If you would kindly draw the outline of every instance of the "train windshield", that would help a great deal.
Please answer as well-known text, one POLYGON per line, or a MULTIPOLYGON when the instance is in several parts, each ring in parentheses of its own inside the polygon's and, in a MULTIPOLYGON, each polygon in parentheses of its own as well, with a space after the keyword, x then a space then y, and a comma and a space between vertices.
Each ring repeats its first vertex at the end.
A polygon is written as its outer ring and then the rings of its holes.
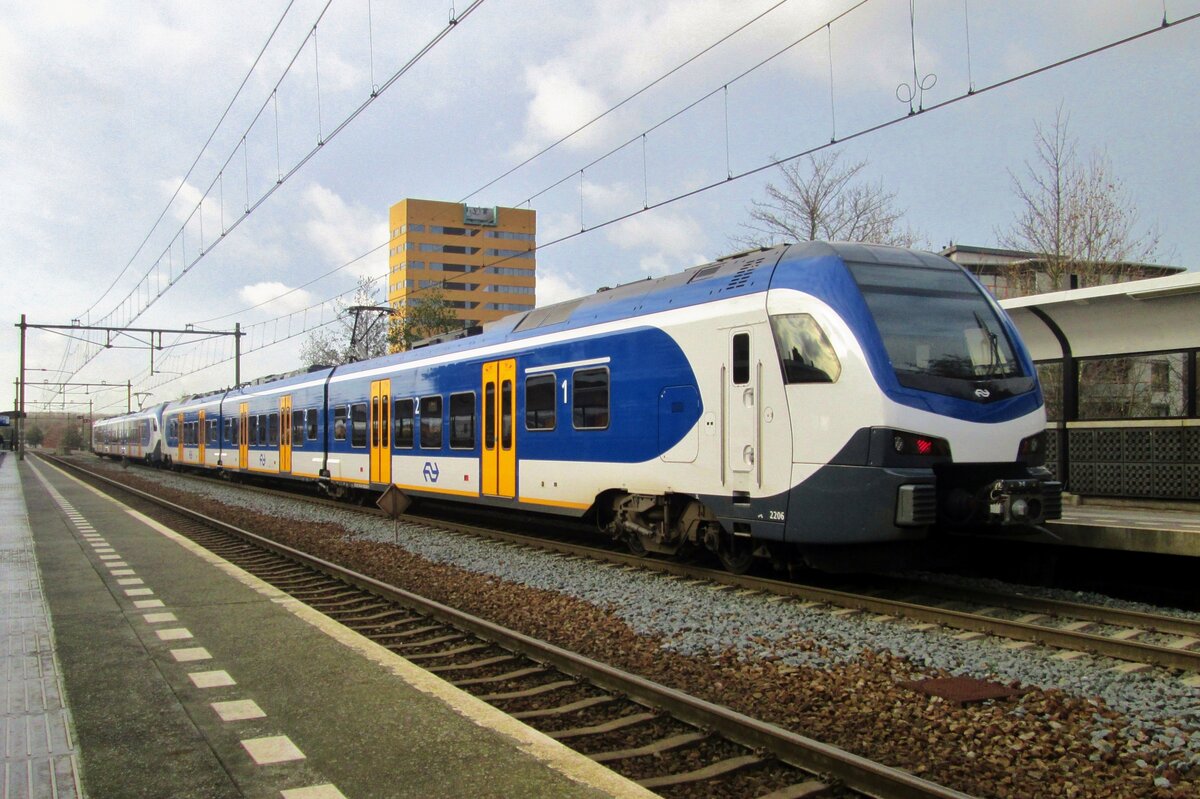
POLYGON ((887 353, 900 382, 911 387, 938 390, 937 384, 948 380, 963 381, 997 380, 1022 376, 1021 368, 993 305, 959 267, 948 263, 945 267, 846 263, 864 296, 882 337, 887 353))

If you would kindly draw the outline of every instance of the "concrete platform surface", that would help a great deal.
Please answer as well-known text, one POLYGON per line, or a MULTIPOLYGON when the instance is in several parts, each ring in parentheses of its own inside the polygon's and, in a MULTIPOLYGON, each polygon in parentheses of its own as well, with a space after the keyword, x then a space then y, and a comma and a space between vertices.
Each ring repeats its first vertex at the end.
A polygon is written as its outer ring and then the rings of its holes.
POLYGON ((1065 505, 1062 519, 1051 522, 1046 526, 1062 540, 1053 542, 1073 546, 1124 551, 1200 557, 1200 509, 1194 511, 1099 504, 1065 505))
MULTIPOLYGON (((645 797, 653 794, 422 670, 137 513, 128 510, 44 462, 33 458, 20 464, 20 478, 55 637, 61 678, 74 727, 82 792, 93 797, 284 797, 290 799, 397 797, 645 797)), ((0 504, 13 492, 17 462, 11 459, 0 468, 0 504)))

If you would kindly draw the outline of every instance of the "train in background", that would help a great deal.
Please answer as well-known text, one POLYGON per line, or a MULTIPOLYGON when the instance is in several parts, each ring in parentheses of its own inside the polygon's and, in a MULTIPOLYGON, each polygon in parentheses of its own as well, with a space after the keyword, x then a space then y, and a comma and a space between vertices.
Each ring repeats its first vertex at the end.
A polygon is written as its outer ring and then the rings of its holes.
POLYGON ((512 316, 484 326, 481 332, 378 359, 272 378, 98 422, 93 429, 96 453, 182 467, 311 483, 336 497, 395 488, 406 495, 592 518, 602 532, 625 541, 634 552, 669 556, 700 549, 712 550, 729 570, 745 570, 758 557, 818 563, 828 551, 924 538, 941 530, 1023 530, 1061 515, 1061 487, 1045 468, 1045 411, 1034 365, 1010 320, 972 276, 946 258, 923 252, 872 245, 812 242, 757 251, 512 316))

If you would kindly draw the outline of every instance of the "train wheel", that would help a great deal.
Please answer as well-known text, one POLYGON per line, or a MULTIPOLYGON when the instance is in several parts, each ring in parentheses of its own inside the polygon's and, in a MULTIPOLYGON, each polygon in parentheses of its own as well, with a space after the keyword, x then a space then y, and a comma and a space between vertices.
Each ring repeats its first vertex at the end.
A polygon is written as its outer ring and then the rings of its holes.
POLYGON ((630 553, 638 557, 647 557, 648 552, 639 535, 635 533, 628 533, 625 537, 625 542, 630 553))
POLYGON ((749 571, 754 561, 754 547, 748 538, 726 537, 717 551, 717 555, 721 563, 726 570, 735 574, 743 574, 749 571))

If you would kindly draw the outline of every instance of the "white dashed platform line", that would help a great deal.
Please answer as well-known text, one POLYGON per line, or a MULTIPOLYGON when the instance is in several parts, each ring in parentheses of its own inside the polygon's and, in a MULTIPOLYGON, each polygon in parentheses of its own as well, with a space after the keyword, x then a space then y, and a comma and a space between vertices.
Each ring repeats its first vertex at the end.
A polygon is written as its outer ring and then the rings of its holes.
POLYGON ((187 640, 193 638, 192 632, 185 628, 172 628, 168 629, 160 629, 155 632, 159 640, 168 641, 187 640))
POLYGON ((123 568, 128 567, 128 563, 122 560, 116 560, 118 561, 109 562, 105 564, 110 570, 118 568, 123 568))
POLYGON ((136 609, 141 609, 162 608, 164 605, 163 601, 159 599, 153 599, 151 600, 138 600, 133 603, 136 609))
POLYGON ((294 789, 282 790, 281 795, 282 799, 347 799, 333 784, 324 784, 320 785, 294 789))
POLYGON ((154 591, 149 588, 130 588, 125 590, 125 594, 129 597, 146 596, 153 595, 154 591))
POLYGON ((177 662, 191 662, 203 660, 210 660, 213 656, 203 647, 187 648, 169 650, 177 662))
POLYGON ((112 576, 121 577, 125 577, 137 575, 133 569, 118 569, 116 570, 111 570, 112 576))
POLYGON ((262 765, 306 759, 306 757, 287 736, 282 735, 243 740, 240 742, 257 765, 262 765))
POLYGON ((237 684, 235 680, 224 670, 212 670, 214 671, 193 672, 188 674, 189 678, 197 688, 211 688, 232 686, 237 684))
POLYGON ((252 700, 237 700, 211 703, 211 706, 221 720, 225 722, 231 722, 252 719, 265 718, 267 714, 252 700))
POLYGON ((174 622, 178 620, 174 613, 170 612, 164 612, 162 613, 150 613, 143 616, 144 620, 148 623, 154 624, 168 622, 174 622))
POLYGON ((130 577, 116 580, 119 586, 131 586, 144 585, 144 581, 140 578, 130 577))

